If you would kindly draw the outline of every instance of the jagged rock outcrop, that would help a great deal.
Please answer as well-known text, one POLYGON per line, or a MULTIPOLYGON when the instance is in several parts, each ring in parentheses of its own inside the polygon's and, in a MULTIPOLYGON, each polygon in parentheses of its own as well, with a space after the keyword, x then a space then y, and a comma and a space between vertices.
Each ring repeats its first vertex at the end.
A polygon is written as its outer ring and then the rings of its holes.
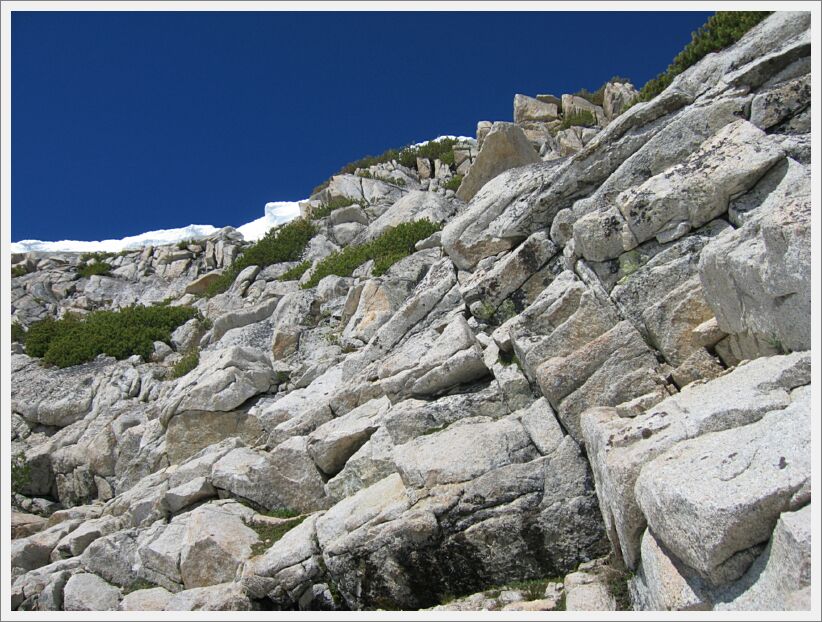
POLYGON ((415 170, 391 161, 337 177, 300 207, 317 231, 302 257, 310 267, 301 277, 283 281, 298 262, 245 267, 226 291, 208 298, 201 292, 248 247, 232 229, 184 244, 130 251, 110 258, 110 274, 78 278, 79 256, 28 254, 13 257, 12 314, 25 328, 40 319, 143 302, 193 306, 201 315, 183 324, 146 359, 105 357, 66 369, 49 368, 13 344, 11 420, 15 481, 10 595, 15 610, 98 610, 407 609, 524 611, 642 609, 809 609, 811 580, 810 79, 809 14, 774 13, 735 44, 682 72, 660 96, 623 110, 636 94, 628 83, 607 84, 601 109, 571 96, 515 97, 514 124, 479 123, 476 141, 456 143, 453 165, 421 158, 415 170), (394 225, 424 217, 443 227, 377 275, 371 261, 307 287, 319 260, 347 245, 373 241, 394 225), (592 110, 597 127, 558 129, 565 115, 592 110), (189 372, 173 378, 173 366, 197 349, 200 357, 189 372), (442 187, 454 173, 466 174, 458 193, 442 187))

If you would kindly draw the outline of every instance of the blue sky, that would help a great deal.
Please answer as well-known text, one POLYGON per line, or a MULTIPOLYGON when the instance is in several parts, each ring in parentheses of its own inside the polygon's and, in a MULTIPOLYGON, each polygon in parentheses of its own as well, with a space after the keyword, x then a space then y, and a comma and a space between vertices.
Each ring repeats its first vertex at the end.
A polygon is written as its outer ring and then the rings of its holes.
POLYGON ((349 160, 445 134, 474 135, 477 120, 511 120, 513 94, 573 92, 584 86, 592 91, 614 74, 630 77, 638 87, 665 68, 710 13, 699 12, 617 13, 212 13, 14 12, 12 19, 12 239, 105 239, 191 224, 240 225, 261 216, 265 202, 306 198, 312 189, 349 160))

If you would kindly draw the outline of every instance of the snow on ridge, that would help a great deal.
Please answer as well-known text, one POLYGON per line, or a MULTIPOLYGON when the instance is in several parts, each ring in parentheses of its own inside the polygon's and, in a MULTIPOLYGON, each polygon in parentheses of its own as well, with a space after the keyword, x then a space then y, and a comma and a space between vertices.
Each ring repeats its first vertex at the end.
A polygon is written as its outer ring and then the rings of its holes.
POLYGON ((268 230, 273 226, 287 222, 300 215, 299 202, 283 201, 270 202, 265 205, 265 214, 264 216, 237 228, 246 241, 255 241, 263 237, 268 230))
MULTIPOLYGON (((199 225, 193 224, 185 227, 150 231, 138 235, 115 239, 92 241, 66 240, 57 241, 23 240, 11 244, 11 253, 34 252, 116 252, 154 245, 170 244, 184 240, 203 238, 216 233, 219 229, 211 225, 199 225)), ((299 215, 298 202, 267 202, 264 216, 237 228, 247 241, 255 241, 262 237, 272 226, 286 222, 299 215)))
POLYGON ((410 146, 415 147, 423 146, 429 143, 438 141, 444 139, 453 139, 459 142, 476 142, 476 139, 474 137, 462 136, 446 135, 442 135, 434 139, 427 140, 410 146))

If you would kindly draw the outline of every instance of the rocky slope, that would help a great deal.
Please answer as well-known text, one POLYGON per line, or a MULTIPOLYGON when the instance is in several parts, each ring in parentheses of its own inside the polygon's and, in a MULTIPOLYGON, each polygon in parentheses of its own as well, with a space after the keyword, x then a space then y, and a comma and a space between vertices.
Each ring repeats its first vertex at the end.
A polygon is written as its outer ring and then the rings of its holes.
POLYGON ((777 12, 724 52, 709 55, 674 81, 659 97, 618 114, 632 93, 627 85, 610 85, 595 128, 572 127, 555 134, 557 117, 585 104, 566 98, 515 98, 513 123, 479 124, 478 141, 455 148, 455 163, 419 162, 416 170, 384 163, 361 175, 340 175, 302 207, 306 218, 337 197, 357 201, 322 218, 304 259, 315 263, 338 248, 371 240, 399 222, 428 218, 444 227, 378 277, 367 262, 349 277, 327 276, 313 288, 277 278, 295 263, 247 267, 227 291, 210 298, 200 296, 217 272, 233 263, 246 244, 230 228, 186 245, 143 249, 112 258, 112 274, 78 279, 76 254, 16 255, 12 314, 25 326, 48 316, 150 303, 192 304, 210 321, 189 320, 147 360, 106 358, 64 369, 46 368, 15 344, 12 359, 12 446, 27 476, 14 497, 11 606, 29 610, 188 610, 429 608, 450 609, 793 609, 810 607, 810 15, 777 12), (200 346, 199 365, 176 380, 169 371, 187 350, 200 346), (456 193, 444 185, 457 172, 466 175, 456 193))

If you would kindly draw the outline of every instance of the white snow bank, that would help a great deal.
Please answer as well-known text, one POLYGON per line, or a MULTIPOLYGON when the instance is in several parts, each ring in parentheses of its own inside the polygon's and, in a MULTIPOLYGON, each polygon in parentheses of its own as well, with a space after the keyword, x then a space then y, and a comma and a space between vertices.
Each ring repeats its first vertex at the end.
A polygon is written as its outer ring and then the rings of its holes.
MULTIPOLYGON (((180 228, 157 230, 123 238, 97 241, 62 240, 58 241, 23 240, 11 244, 11 252, 16 253, 36 251, 47 252, 118 252, 122 250, 139 248, 144 246, 170 244, 184 240, 202 238, 217 232, 218 228, 211 225, 192 225, 180 228)), ((298 202, 271 202, 266 204, 264 216, 237 228, 247 241, 255 241, 262 237, 272 226, 286 222, 299 215, 298 202)))
POLYGON ((282 202, 270 202, 265 205, 265 214, 264 216, 237 228, 247 241, 255 241, 263 237, 272 226, 289 221, 298 216, 300 213, 298 202, 282 202))
POLYGON ((474 137, 460 136, 448 135, 444 135, 436 138, 411 145, 413 147, 423 146, 431 142, 435 142, 444 139, 452 139, 462 143, 475 143, 476 139, 474 137))

